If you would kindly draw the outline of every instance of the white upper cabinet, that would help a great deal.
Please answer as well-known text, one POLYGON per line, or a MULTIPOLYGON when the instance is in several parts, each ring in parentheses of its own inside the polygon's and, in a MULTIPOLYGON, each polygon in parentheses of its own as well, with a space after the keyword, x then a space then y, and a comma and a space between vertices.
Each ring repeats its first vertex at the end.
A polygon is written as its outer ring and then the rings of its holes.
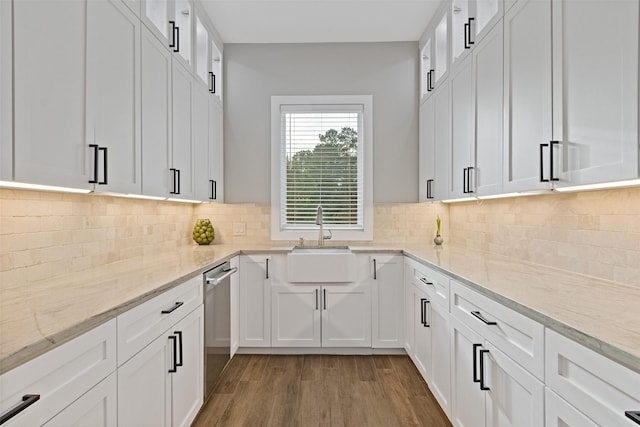
POLYGON ((640 3, 636 0, 612 0, 578 1, 554 0, 552 13, 553 19, 553 140, 558 142, 563 154, 560 173, 560 185, 584 184, 638 178, 638 85, 639 13, 640 3))
POLYGON ((495 25, 483 41, 473 52, 473 64, 474 132, 475 148, 471 156, 474 160, 474 169, 468 173, 470 183, 469 190, 480 196, 497 194, 502 191, 503 113, 503 30, 502 25, 495 25))
POLYGON ((504 139, 504 191, 509 192, 550 188, 552 180, 558 177, 557 165, 561 162, 558 144, 549 144, 552 138, 551 23, 551 0, 520 0, 505 13, 504 24, 504 139), (555 163, 551 169, 552 158, 555 163))
POLYGON ((142 74, 141 85, 142 121, 141 125, 142 133, 142 190, 145 195, 161 197, 167 197, 170 192, 170 154, 172 134, 172 59, 171 54, 145 26, 141 34, 141 70, 142 74))
MULTIPOLYGON (((0 75, 0 105, 2 116, 2 178, 11 179, 11 164, 13 159, 13 177, 16 181, 79 188, 90 188, 88 159, 90 153, 85 142, 85 17, 88 2, 81 0, 1 2, 2 19, 0 49, 2 49, 0 75), (13 77, 14 103, 13 107, 14 133, 13 154, 11 150, 11 98, 4 95, 11 95, 11 49, 10 33, 5 33, 5 22, 11 22, 11 7, 13 3, 13 77)), ((133 47, 133 41, 130 46, 122 47, 130 52, 133 47)), ((107 91, 108 82, 101 82, 107 91)), ((106 62, 102 66, 107 68, 112 65, 106 62)), ((132 113, 130 123, 134 123, 132 113)))
POLYGON ((180 60, 182 64, 188 68, 191 68, 193 61, 192 56, 193 32, 193 3, 189 0, 142 0, 141 9, 141 15, 142 21, 180 60))
POLYGON ((449 67, 449 20, 448 9, 442 6, 433 19, 432 24, 425 33, 426 39, 421 50, 421 98, 429 97, 438 86, 447 76, 449 67))
POLYGON ((433 96, 425 100, 420 108, 419 143, 419 201, 437 201, 447 198, 448 192, 449 148, 450 126, 449 91, 449 82, 446 78, 440 87, 436 90, 433 96))
POLYGON ((120 0, 87 1, 87 39, 86 54, 87 58, 86 111, 86 140, 93 159, 89 167, 91 181, 99 190, 123 193, 141 194, 141 188, 140 73, 140 21, 120 0))
POLYGON ((503 0, 452 0, 451 4, 452 20, 452 31, 451 35, 452 45, 452 63, 455 63, 463 59, 473 48, 493 27, 503 17, 503 0))

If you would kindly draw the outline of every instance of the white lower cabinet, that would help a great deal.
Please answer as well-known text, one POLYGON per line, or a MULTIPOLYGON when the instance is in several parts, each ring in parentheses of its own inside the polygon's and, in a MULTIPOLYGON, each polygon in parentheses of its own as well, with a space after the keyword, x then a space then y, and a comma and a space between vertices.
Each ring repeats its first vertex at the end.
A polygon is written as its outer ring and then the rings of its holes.
POLYGON ((143 349, 118 369, 118 427, 128 426, 189 426, 202 405, 203 397, 203 306, 201 305, 143 349))
POLYGON ((117 427, 117 374, 114 372, 46 423, 45 427, 117 427))
POLYGON ((545 427, 596 427, 598 426, 574 407, 548 388, 545 388, 545 427))
POLYGON ((596 425, 629 427, 640 424, 640 421, 632 421, 633 413, 636 413, 636 420, 640 420, 640 374, 630 370, 603 356, 554 331, 547 329, 546 334, 545 380, 547 387, 576 408, 577 412, 592 420, 596 425))
POLYGON ((452 420, 455 427, 470 426, 531 427, 544 425, 544 385, 532 375, 480 335, 474 332, 456 319, 451 318, 452 377, 452 420))
MULTIPOLYGON (((116 370, 116 321, 112 320, 60 346, 0 376, 0 412, 5 426, 40 426, 50 421, 54 425, 73 425, 74 420, 80 419, 84 416, 81 412, 85 409, 91 413, 91 408, 83 408, 84 404, 76 402, 80 399, 88 405, 102 398, 91 395, 84 397, 95 386, 116 370), (11 416, 12 409, 19 410, 11 416)), ((114 418, 113 406, 108 399, 109 405, 102 409, 110 421, 114 418)))
POLYGON ((371 298, 368 285, 353 284, 314 286, 306 285, 279 284, 272 286, 272 347, 371 347, 371 298))
POLYGON ((272 256, 268 255, 240 255, 239 282, 239 347, 271 347, 271 284, 269 268, 272 256))

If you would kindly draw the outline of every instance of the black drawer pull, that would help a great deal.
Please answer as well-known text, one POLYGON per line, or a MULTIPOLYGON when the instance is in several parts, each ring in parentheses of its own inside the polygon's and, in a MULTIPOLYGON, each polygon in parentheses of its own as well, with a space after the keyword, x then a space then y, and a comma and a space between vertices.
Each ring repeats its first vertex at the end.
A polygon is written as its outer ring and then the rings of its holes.
POLYGON ((183 302, 176 302, 174 306, 169 309, 162 310, 161 313, 164 314, 169 314, 171 313, 183 305, 183 302))
POLYGON ((478 311, 472 311, 471 314, 475 317, 480 320, 487 325, 497 325, 497 322, 488 320, 478 311))
POLYGON ((640 411, 625 411, 625 416, 635 422, 635 423, 640 425, 640 411))
POLYGON ((27 394, 23 395, 21 403, 15 406, 0 416, 0 425, 3 424, 36 402, 40 399, 40 395, 36 394, 27 394))

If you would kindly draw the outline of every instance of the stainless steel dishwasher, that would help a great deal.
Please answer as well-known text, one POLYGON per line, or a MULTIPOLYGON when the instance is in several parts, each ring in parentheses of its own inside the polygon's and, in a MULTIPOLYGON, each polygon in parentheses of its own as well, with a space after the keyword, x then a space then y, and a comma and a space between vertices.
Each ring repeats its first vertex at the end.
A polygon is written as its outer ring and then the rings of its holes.
POLYGON ((231 283, 230 276, 239 269, 233 266, 227 261, 204 273, 204 360, 204 397, 205 401, 212 392, 222 371, 230 359, 230 303, 231 283))

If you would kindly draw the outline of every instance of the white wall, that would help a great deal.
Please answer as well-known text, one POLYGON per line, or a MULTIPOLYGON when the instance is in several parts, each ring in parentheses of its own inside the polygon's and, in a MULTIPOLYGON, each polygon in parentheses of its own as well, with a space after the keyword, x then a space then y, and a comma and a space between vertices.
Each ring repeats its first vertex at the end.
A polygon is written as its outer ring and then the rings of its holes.
POLYGON ((373 94, 374 203, 416 202, 418 198, 418 42, 401 42, 396 43, 293 44, 226 44, 225 50, 225 202, 270 204, 270 96, 278 95, 373 94))

